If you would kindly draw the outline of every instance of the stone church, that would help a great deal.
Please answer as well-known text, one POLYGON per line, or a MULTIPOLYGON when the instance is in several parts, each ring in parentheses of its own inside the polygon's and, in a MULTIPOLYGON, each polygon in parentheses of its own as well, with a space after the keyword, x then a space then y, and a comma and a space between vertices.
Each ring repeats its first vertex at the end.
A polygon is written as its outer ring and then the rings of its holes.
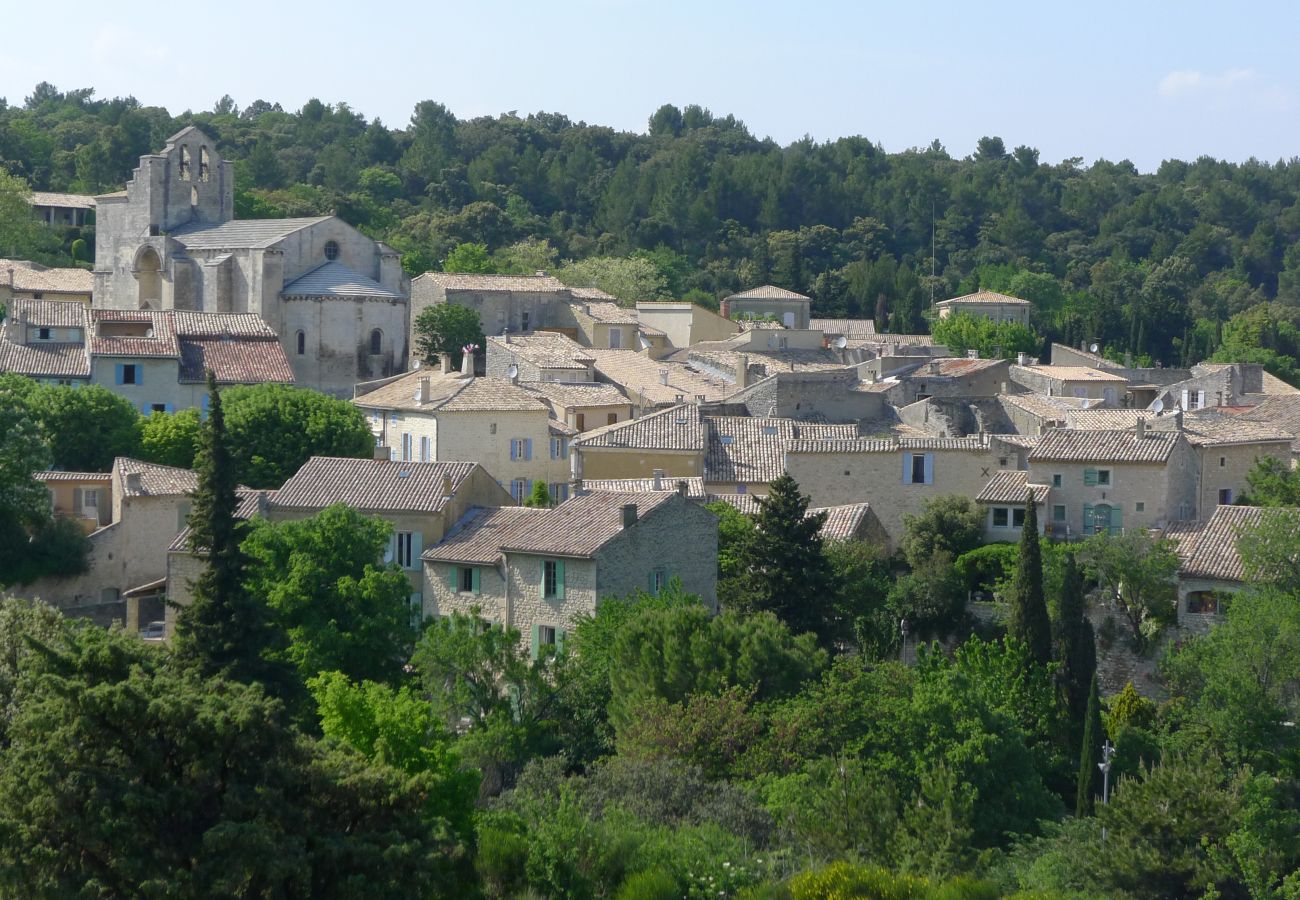
POLYGON ((160 153, 143 157, 124 191, 97 197, 97 229, 93 303, 94 307, 257 314, 278 334, 299 385, 350 398, 354 383, 405 371, 408 356, 409 284, 395 250, 366 236, 337 217, 235 220, 233 164, 221 158, 211 137, 191 125, 170 138, 160 153))

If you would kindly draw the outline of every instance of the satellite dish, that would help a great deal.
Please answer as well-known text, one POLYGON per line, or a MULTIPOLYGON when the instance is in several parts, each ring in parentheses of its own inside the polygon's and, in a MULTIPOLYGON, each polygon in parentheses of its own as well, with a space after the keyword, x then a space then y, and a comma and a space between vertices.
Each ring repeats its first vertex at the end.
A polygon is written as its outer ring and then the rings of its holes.
POLYGON ((843 335, 839 335, 833 342, 836 349, 843 350, 847 345, 847 337, 843 335))
POLYGON ((646 350, 650 349, 652 345, 644 335, 638 332, 638 343, 641 350, 646 350))
POLYGON ((1096 354, 1099 350, 1099 344, 1094 342, 1089 347, 1090 352, 1096 354))
POLYGON ((509 379, 513 380, 517 378, 519 374, 519 369, 517 365, 512 363, 507 369, 506 373, 509 379))
POLYGON ((1158 414, 1164 410, 1164 404, 1163 400, 1158 398, 1151 405, 1150 409, 1158 414))

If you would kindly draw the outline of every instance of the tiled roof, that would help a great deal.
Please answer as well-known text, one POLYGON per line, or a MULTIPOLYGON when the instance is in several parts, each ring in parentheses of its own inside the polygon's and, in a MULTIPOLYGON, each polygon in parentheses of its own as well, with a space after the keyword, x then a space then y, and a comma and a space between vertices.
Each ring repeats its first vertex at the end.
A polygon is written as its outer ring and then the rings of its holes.
POLYGON ((954 450, 987 452, 989 448, 985 441, 977 437, 954 438, 940 437, 891 437, 881 438, 862 437, 851 439, 809 440, 794 440, 787 446, 787 453, 816 454, 882 453, 903 450, 954 450))
POLYGON ((669 490, 675 490, 680 482, 685 482, 687 486, 686 495, 689 500, 704 500, 707 496, 703 478, 698 476, 685 477, 665 475, 661 480, 660 487, 655 487, 654 478, 599 479, 583 479, 583 488, 593 492, 639 493, 669 490))
POLYGON ((95 209, 94 197, 89 195, 66 193, 32 191, 29 202, 34 206, 43 206, 69 208, 95 209))
MULTIPOLYGON (((965 377, 986 370, 996 368, 1005 364, 1005 360, 995 359, 942 358, 937 361, 939 365, 939 374, 946 377, 965 377)), ((922 376, 927 373, 916 373, 922 376)))
POLYGON ((108 473, 53 471, 33 472, 32 478, 43 482, 84 481, 110 481, 112 476, 108 473))
POLYGON ((723 416, 707 417, 708 443, 704 466, 704 478, 709 482, 769 483, 784 474, 784 447, 796 435, 790 419, 723 416))
POLYGON ((329 261, 284 286, 281 292, 283 296, 310 297, 374 297, 398 299, 404 296, 385 287, 373 279, 359 273, 336 261, 329 261))
POLYGON ((92 293, 94 280, 92 272, 84 269, 67 267, 63 268, 51 268, 26 260, 0 259, 0 283, 8 283, 8 272, 12 269, 12 283, 15 290, 30 292, 88 294, 92 293))
POLYGON ((592 287, 570 287, 569 291, 572 297, 579 300, 604 301, 617 302, 617 298, 598 288, 592 287))
POLYGON ((994 473, 977 494, 976 502, 987 503, 1018 504, 1022 505, 1028 502, 1030 489, 1034 491, 1036 505, 1043 504, 1050 488, 1043 484, 1032 484, 1028 482, 1028 472, 1021 470, 1001 470, 994 473))
POLYGON ((592 429, 573 439, 574 446, 583 448, 630 449, 705 452, 707 445, 707 434, 697 406, 693 404, 684 404, 645 415, 640 418, 592 429))
POLYGON ((456 373, 443 374, 430 370, 416 370, 355 398, 354 403, 365 408, 394 409, 429 412, 448 411, 535 411, 545 414, 548 410, 544 403, 523 387, 513 384, 507 379, 491 377, 482 378, 466 377, 456 373), (429 383, 429 400, 421 404, 418 398, 421 383, 426 378, 429 383))
POLYGON ((1058 429, 1048 432, 1029 455, 1030 461, 1127 462, 1163 462, 1168 459, 1179 438, 1179 433, 1148 430, 1143 438, 1138 438, 1133 430, 1113 431, 1086 431, 1058 429))
POLYGON ((1196 446, 1217 446, 1279 442, 1291 443, 1293 435, 1269 423, 1246 420, 1233 416, 1224 417, 1214 416, 1185 416, 1184 421, 1184 432, 1189 442, 1196 446))
POLYGON ((485 339, 494 345, 496 349, 544 368, 573 368, 584 369, 593 359, 590 348, 585 348, 565 335, 555 332, 539 331, 506 336, 489 336, 485 339))
POLYGON ((610 349, 587 349, 594 362, 595 370, 603 378, 619 386, 628 397, 643 406, 671 405, 679 394, 688 400, 702 394, 707 400, 721 399, 730 389, 729 383, 722 378, 705 376, 682 365, 665 360, 654 360, 634 350, 610 349), (667 371, 668 384, 662 384, 662 374, 667 371))
POLYGON ((1300 509, 1269 509, 1241 506, 1218 506, 1203 526, 1188 529, 1174 528, 1167 531, 1165 535, 1177 541, 1179 555, 1182 560, 1181 574, 1185 577, 1241 582, 1247 577, 1238 550, 1238 539, 1242 530, 1257 526, 1268 517, 1291 520, 1290 524, 1293 528, 1300 523, 1293 517, 1300 516, 1300 509))
POLYGON ((1089 381, 1127 384, 1127 379, 1115 373, 1084 366, 1066 366, 1034 365, 1022 366, 1016 365, 1011 368, 1012 373, 1028 372, 1036 375, 1061 381, 1089 381))
POLYGON ((27 345, 0 340, 0 372, 11 372, 34 377, 90 378, 90 363, 85 344, 44 342, 27 345))
POLYGON ((876 333, 874 320, 868 319, 816 318, 811 318, 809 322, 810 329, 819 330, 826 334, 830 334, 850 336, 861 335, 872 335, 876 333))
MULTIPOLYGON (((805 372, 828 371, 848 368, 834 351, 826 349, 768 350, 755 348, 744 351, 751 366, 759 366, 763 369, 764 377, 784 372, 805 372)), ((735 372, 739 370, 741 352, 734 350, 718 350, 703 348, 697 344, 685 350, 684 354, 692 366, 703 369, 715 369, 719 371, 735 372)))
POLYGON ((171 317, 176 334, 181 337, 245 337, 278 339, 276 333, 260 316, 251 313, 235 314, 208 313, 176 310, 168 313, 171 317))
POLYGON ((557 292, 566 290, 565 285, 553 276, 545 275, 508 275, 429 272, 417 277, 427 279, 449 290, 477 291, 481 292, 506 291, 519 293, 528 292, 557 292))
POLYGON ((273 501, 274 506, 308 509, 320 509, 339 503, 366 511, 421 512, 439 512, 448 500, 443 481, 449 477, 452 494, 478 465, 466 462, 426 463, 388 460, 312 457, 277 492, 273 501))
POLYGON ((621 306, 614 302, 598 301, 582 303, 583 310, 596 321, 608 324, 620 324, 635 325, 639 323, 635 311, 621 306))
POLYGON ((30 327, 72 327, 85 328, 87 323, 86 307, 80 303, 63 300, 37 300, 15 299, 9 302, 5 321, 21 322, 30 327))
POLYGON ((187 249, 207 250, 257 248, 267 248, 300 230, 324 222, 331 216, 305 218, 233 220, 217 224, 197 224, 182 226, 169 235, 187 249))
POLYGON ((631 402, 613 385, 601 383, 537 382, 521 383, 523 388, 562 408, 613 406, 627 407, 631 402))
POLYGON ((548 510, 519 507, 476 508, 469 510, 437 544, 424 550, 422 559, 427 560, 489 565, 495 565, 501 558, 501 548, 515 529, 530 527, 549 512, 548 510))
POLYGON ((211 369, 218 384, 294 383, 293 371, 281 345, 278 340, 213 338, 201 339, 180 339, 179 383, 203 383, 206 379, 206 372, 211 369))
POLYGON ((160 311, 92 309, 90 313, 92 322, 88 344, 92 355, 142 357, 179 358, 180 350, 170 316, 160 311), (106 324, 127 323, 147 323, 152 330, 152 337, 104 335, 100 333, 106 324))
POLYGON ((114 469, 122 482, 124 497, 173 496, 190 494, 198 489, 197 473, 192 470, 161 465, 125 457, 117 457, 114 461, 114 469), (133 488, 127 476, 139 475, 139 487, 133 488))
POLYGON ((1066 413, 1067 428, 1083 430, 1114 430, 1134 427, 1139 420, 1150 421, 1158 418, 1160 414, 1152 410, 1144 409, 1101 409, 1071 410, 1066 413))
POLYGON ((1300 395, 1295 396, 1269 396, 1252 409, 1239 415, 1237 419, 1242 420, 1269 424, 1292 435, 1295 440, 1293 447, 1300 452, 1300 395))
POLYGON ((828 540, 848 540, 858 537, 865 521, 873 515, 868 502, 809 509, 810 513, 826 512, 827 516, 820 532, 822 538, 828 540))
MULTIPOLYGON (((236 519, 249 520, 261 514, 263 500, 268 496, 268 492, 241 487, 236 489, 237 499, 237 505, 234 515, 236 519)), ((190 552, 189 541, 191 528, 187 525, 175 537, 167 548, 167 552, 190 552)), ((199 552, 203 552, 204 548, 199 548, 199 552)))
POLYGON ((1262 385, 1263 393, 1267 395, 1291 396, 1300 394, 1300 389, 1284 381, 1271 373, 1265 371, 1262 375, 1262 385))
POLYGON ((1032 306, 1030 301, 988 290, 982 290, 976 292, 949 299, 936 304, 937 307, 946 307, 950 305, 967 304, 1004 304, 1032 306))
POLYGON ((789 290, 772 285, 764 285, 734 294, 725 299, 730 300, 747 300, 751 299, 760 300, 766 299, 791 300, 811 302, 811 298, 789 290))
POLYGON ((1046 420, 1065 422, 1069 413, 1078 409, 1062 403, 1059 398, 1037 393, 1025 393, 1021 394, 999 393, 996 399, 1003 404, 1014 406, 1030 414, 1046 420))

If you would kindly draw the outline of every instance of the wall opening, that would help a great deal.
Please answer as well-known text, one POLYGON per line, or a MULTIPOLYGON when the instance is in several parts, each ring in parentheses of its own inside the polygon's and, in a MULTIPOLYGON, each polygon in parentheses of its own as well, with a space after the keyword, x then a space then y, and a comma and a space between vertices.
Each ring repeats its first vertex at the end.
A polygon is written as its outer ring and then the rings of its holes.
POLYGON ((370 355, 378 355, 382 354, 383 335, 381 329, 373 329, 370 334, 370 355))
POLYGON ((201 146, 200 152, 199 180, 203 182, 209 181, 210 175, 210 165, 209 152, 206 146, 201 146))
POLYGON ((161 269, 161 261, 156 251, 151 247, 147 247, 138 257, 134 274, 138 284, 138 305, 140 309, 154 309, 160 306, 162 288, 161 269))

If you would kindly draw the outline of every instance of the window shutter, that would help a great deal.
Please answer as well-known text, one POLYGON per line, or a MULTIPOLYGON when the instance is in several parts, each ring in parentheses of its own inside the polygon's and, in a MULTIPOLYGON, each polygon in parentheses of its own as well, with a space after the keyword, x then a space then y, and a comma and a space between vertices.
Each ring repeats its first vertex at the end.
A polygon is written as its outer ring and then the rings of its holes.
POLYGON ((648 586, 647 590, 649 594, 654 595, 656 594, 656 573, 652 571, 648 573, 648 586))
POLYGON ((556 560, 556 599, 561 600, 565 599, 565 563, 561 560, 556 560))
POLYGON ((173 404, 167 403, 165 406, 165 412, 169 413, 174 413, 174 408, 173 404))
POLYGON ((79 514, 83 501, 82 489, 78 487, 74 487, 73 492, 73 508, 74 514, 79 514))
POLYGON ((460 572, 460 567, 454 565, 449 567, 448 587, 452 594, 456 594, 459 590, 460 572))
POLYGON ((117 364, 115 367, 115 382, 118 386, 124 384, 124 364, 117 364))
POLYGON ((422 532, 416 531, 411 533, 411 546, 410 569, 417 570, 422 567, 421 557, 422 551, 422 532))
POLYGON ((472 592, 475 594, 481 594, 481 586, 480 577, 481 571, 479 567, 475 567, 471 569, 472 583, 472 592))
POLYGON ((539 658, 540 652, 540 625, 534 624, 531 629, 531 659, 536 662, 539 658))
POLYGON ((518 457, 518 442, 511 438, 510 445, 510 457, 511 461, 517 461, 518 457))
POLYGON ((933 472, 933 453, 924 453, 924 484, 933 484, 934 479, 933 472))
POLYGON ((1094 516, 1094 509, 1092 505, 1083 505, 1083 534, 1092 534, 1094 516))
POLYGON ((1197 408, 1202 410, 1205 406, 1206 393, 1204 390, 1200 390, 1196 393, 1198 394, 1197 408))
MULTIPOLYGON (((539 595, 544 601, 546 598, 546 578, 545 574, 546 566, 546 560, 541 560, 540 565, 539 591, 539 595)), ((534 646, 536 643, 536 626, 534 626, 534 646)))
POLYGON ((1096 486, 1098 483, 1098 479, 1097 470, 1091 468, 1084 471, 1084 484, 1088 486, 1096 486))
POLYGON ((557 655, 563 654, 565 645, 566 634, 565 630, 556 627, 555 632, 555 646, 557 655))
POLYGON ((1186 411, 1189 407, 1189 390, 1183 388, 1182 393, 1181 408, 1186 411))
POLYGON ((1110 530, 1112 534, 1118 534, 1122 529, 1122 509, 1117 505, 1112 507, 1110 515, 1110 530))
POLYGON ((395 553, 395 546, 396 538, 395 533, 390 533, 385 551, 383 560, 386 565, 393 561, 395 553))
POLYGON ((134 367, 134 375, 135 377, 134 384, 139 385, 143 385, 143 366, 137 363, 134 367))
POLYGON ((532 438, 524 439, 524 459, 530 461, 532 458, 532 438))
POLYGON ((902 453, 903 469, 902 484, 911 484, 911 462, 912 454, 906 453, 902 453))
MULTIPOLYGON (((520 689, 518 685, 508 685, 507 692, 513 721, 518 722, 521 718, 521 700, 520 689)), ((534 650, 534 660, 537 659, 536 650, 534 650)))

